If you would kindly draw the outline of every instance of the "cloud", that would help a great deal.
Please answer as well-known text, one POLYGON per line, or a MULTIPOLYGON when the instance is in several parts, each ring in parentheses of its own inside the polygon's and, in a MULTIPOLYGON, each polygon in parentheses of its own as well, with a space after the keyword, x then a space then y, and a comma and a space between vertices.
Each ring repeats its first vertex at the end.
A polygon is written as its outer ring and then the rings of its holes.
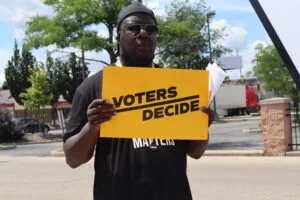
POLYGON ((20 39, 21 40, 25 37, 25 33, 24 29, 21 29, 18 28, 14 29, 14 35, 16 39, 20 39))
POLYGON ((219 12, 235 12, 250 13, 254 13, 254 10, 249 2, 250 1, 245 1, 229 0, 223 1, 225 0, 206 0, 207 4, 212 10, 216 10, 219 12))
POLYGON ((7 21, 8 20, 10 15, 11 15, 11 10, 7 7, 3 5, 0 5, 0 20, 3 19, 1 20, 7 21))
POLYGON ((244 49, 245 47, 246 49, 246 38, 248 33, 243 27, 239 26, 233 26, 230 24, 224 19, 220 20, 213 20, 211 24, 211 28, 214 29, 220 29, 225 28, 225 31, 223 32, 225 36, 224 40, 221 40, 218 44, 222 45, 233 50, 234 51, 239 51, 244 49))
MULTIPOLYGON (((232 51, 231 55, 237 55, 242 56, 243 63, 243 67, 241 71, 238 69, 232 70, 228 70, 227 72, 230 77, 231 78, 235 79, 236 78, 240 78, 241 75, 245 75, 248 71, 252 70, 253 66, 252 60, 254 59, 256 53, 255 48, 257 44, 261 43, 265 45, 269 44, 270 40, 262 41, 254 41, 248 44, 246 44, 246 40, 248 35, 248 32, 244 29, 242 23, 241 26, 233 26, 230 24, 224 19, 221 20, 213 20, 211 24, 212 29, 220 29, 226 27, 224 34, 228 35, 227 36, 224 40, 219 43, 225 47, 230 48, 232 51)), ((266 36, 266 40, 268 38, 267 34, 266 36)))
POLYGON ((243 62, 243 69, 242 67, 241 72, 240 74, 240 70, 231 70, 227 71, 227 74, 233 79, 240 78, 240 75, 244 75, 249 71, 251 71, 254 65, 252 62, 252 61, 255 57, 256 52, 255 47, 260 43, 264 45, 265 46, 269 44, 264 41, 255 41, 247 45, 247 48, 246 48, 240 52, 239 53, 240 56, 242 56, 243 62))
POLYGON ((159 3, 163 1, 147 1, 143 3, 149 8, 152 9, 156 16, 166 16, 166 14, 165 7, 166 3, 164 0, 164 5, 160 4, 162 3, 159 3))
MULTIPOLYGON (((36 50, 33 53, 39 62, 41 62, 45 63, 46 59, 47 49, 51 56, 51 57, 60 59, 62 61, 66 61, 71 52, 73 52, 79 57, 81 56, 81 52, 80 49, 78 49, 71 47, 63 49, 55 50, 57 49, 54 44, 50 46, 42 49, 36 50)), ((94 51, 90 51, 85 53, 85 58, 88 59, 92 59, 96 61, 94 61, 86 60, 88 61, 85 61, 89 63, 88 67, 91 75, 99 71, 104 65, 103 63, 99 62, 97 62, 97 60, 106 61, 104 62, 110 63, 110 59, 109 54, 105 51, 98 52, 94 51)))
POLYGON ((4 21, 11 25, 14 30, 15 36, 15 37, 20 38, 18 37, 24 37, 24 35, 22 36, 21 31, 25 31, 26 26, 26 22, 32 17, 38 15, 45 15, 49 16, 53 15, 53 12, 51 8, 44 5, 43 6, 42 0, 12 0, 8 1, 2 1, 0 7, 0 21, 4 21))

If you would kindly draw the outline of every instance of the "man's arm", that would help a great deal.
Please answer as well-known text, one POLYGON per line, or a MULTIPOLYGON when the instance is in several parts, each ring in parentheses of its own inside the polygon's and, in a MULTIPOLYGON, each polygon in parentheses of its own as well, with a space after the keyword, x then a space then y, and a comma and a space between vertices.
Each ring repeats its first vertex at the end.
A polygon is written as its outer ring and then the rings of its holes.
MULTIPOLYGON (((199 159, 204 153, 207 148, 208 142, 208 140, 193 140, 188 142, 187 150, 187 154, 191 157, 195 159, 199 159)), ((210 126, 214 118, 214 111, 209 108, 203 107, 201 107, 201 110, 208 115, 209 118, 208 123, 208 127, 210 126)), ((209 135, 208 133, 208 137, 209 139, 209 135)))
POLYGON ((195 159, 199 159, 204 153, 207 147, 208 141, 209 140, 195 140, 193 141, 189 141, 188 144, 187 154, 191 157, 195 159))
POLYGON ((96 99, 90 104, 88 108, 87 113, 88 122, 84 126, 79 133, 67 139, 63 145, 67 163, 70 167, 75 168, 89 161, 93 155, 95 146, 99 137, 100 131, 100 124, 105 122, 111 119, 111 117, 116 114, 113 110, 113 105, 108 103, 108 101, 101 99, 96 99))

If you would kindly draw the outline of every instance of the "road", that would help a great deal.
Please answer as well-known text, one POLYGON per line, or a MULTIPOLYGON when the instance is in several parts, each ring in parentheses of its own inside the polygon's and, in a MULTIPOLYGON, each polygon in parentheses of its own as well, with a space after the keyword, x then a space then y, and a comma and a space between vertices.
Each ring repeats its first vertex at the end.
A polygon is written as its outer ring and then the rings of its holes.
POLYGON ((62 143, 60 142, 58 143, 53 143, 37 144, 33 144, 19 145, 18 144, 16 149, 6 150, 0 150, 0 156, 37 156, 41 157, 46 156, 50 156, 50 152, 53 150, 60 149, 62 149, 62 143))
POLYGON ((209 129, 210 137, 208 149, 211 150, 263 150, 263 136, 262 132, 246 132, 242 130, 249 129, 258 129, 260 125, 261 121, 259 120, 250 120, 248 121, 236 121, 224 123, 213 123, 209 129))
MULTIPOLYGON (((260 120, 252 120, 248 121, 244 121, 223 123, 213 123, 210 128, 210 138, 209 143, 208 150, 263 150, 263 137, 262 133, 249 133, 241 131, 244 129, 258 128, 259 126, 260 120)), ((62 148, 62 143, 60 142, 58 143, 35 144, 25 145, 17 145, 17 149, 10 150, 0 151, 0 155, 7 156, 50 156, 50 152, 53 150, 60 149, 62 148)))
MULTIPOLYGON (((199 200, 203 199, 208 200, 300 200, 300 186, 299 182, 300 178, 300 157, 204 157, 199 160, 188 160, 188 174, 194 199, 199 200)), ((84 165, 74 170, 67 167, 63 157, 27 157, 29 156, 18 157, 0 156, 0 189, 1 199, 18 200, 63 200, 67 199, 78 200, 85 200, 92 199, 93 169, 93 162, 91 161, 84 165)))

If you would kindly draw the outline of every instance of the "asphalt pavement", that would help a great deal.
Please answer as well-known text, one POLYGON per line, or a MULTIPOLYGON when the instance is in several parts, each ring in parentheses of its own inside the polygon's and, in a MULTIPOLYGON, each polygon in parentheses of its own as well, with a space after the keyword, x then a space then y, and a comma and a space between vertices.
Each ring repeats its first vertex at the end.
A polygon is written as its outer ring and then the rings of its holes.
MULTIPOLYGON (((264 148, 263 143, 263 136, 261 128, 261 121, 260 117, 246 116, 237 116, 239 117, 223 118, 214 122, 209 129, 210 137, 208 147, 204 155, 207 156, 263 156, 263 152, 264 148)), ((0 155, 23 156, 64 156, 62 149, 62 142, 56 142, 57 143, 49 144, 41 144, 19 145, 10 145, 2 146, 2 150, 7 149, 6 151, 0 151, 0 155)), ((295 150, 286 154, 288 156, 300 156, 300 152, 297 150, 295 150)), ((63 131, 59 130, 51 130, 49 134, 56 135, 61 135, 63 131)), ((1 144, 0 149, 1 150, 1 144)))

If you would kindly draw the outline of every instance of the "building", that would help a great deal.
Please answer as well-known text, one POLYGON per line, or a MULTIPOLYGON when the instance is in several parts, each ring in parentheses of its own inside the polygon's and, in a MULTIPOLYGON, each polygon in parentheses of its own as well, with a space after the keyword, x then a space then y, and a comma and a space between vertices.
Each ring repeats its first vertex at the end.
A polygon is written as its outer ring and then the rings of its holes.
POLYGON ((57 109, 62 110, 65 117, 67 114, 68 113, 71 106, 70 104, 63 99, 60 99, 57 103, 57 104, 53 109, 51 105, 40 108, 40 110, 29 110, 25 109, 22 105, 18 104, 15 100, 11 95, 9 90, 0 90, 0 109, 4 109, 8 110, 11 114, 12 117, 17 118, 32 118, 36 119, 40 121, 51 123, 53 120, 58 120, 58 116, 57 109))

